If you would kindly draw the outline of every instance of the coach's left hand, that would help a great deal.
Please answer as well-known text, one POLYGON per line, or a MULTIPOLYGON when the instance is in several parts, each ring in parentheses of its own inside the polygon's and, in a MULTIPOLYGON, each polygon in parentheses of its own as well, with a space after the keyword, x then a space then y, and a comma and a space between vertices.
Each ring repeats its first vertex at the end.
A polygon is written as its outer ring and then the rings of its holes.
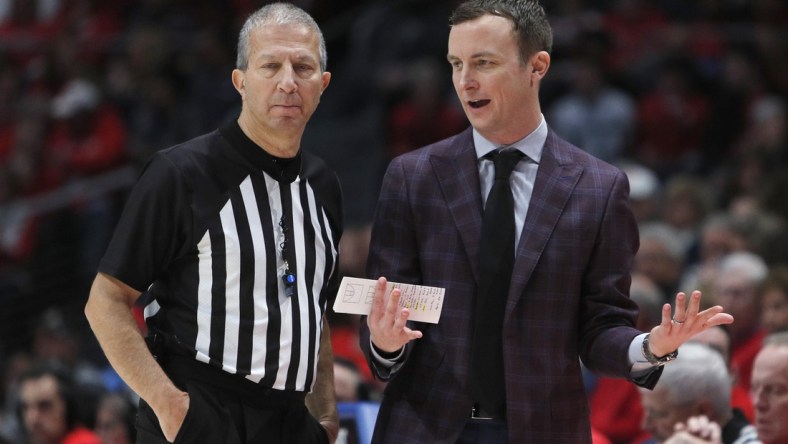
POLYGON ((723 307, 718 305, 700 311, 701 292, 696 290, 692 294, 687 305, 686 294, 680 291, 676 296, 675 309, 673 314, 670 304, 664 304, 662 311, 662 322, 651 330, 649 338, 649 345, 652 353, 656 356, 664 356, 674 351, 691 337, 708 328, 719 325, 732 323, 734 319, 731 315, 723 312, 723 307))

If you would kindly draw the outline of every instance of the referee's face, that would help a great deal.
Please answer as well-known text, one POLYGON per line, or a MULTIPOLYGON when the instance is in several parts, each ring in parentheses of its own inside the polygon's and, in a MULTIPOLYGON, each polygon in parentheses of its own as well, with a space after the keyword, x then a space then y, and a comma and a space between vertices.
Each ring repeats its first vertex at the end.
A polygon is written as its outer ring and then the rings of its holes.
POLYGON ((253 30, 250 36, 249 49, 249 62, 246 71, 233 70, 233 82, 241 94, 243 102, 242 118, 252 125, 255 132, 259 130, 269 135, 300 136, 307 122, 319 103, 320 97, 330 80, 330 73, 321 71, 319 56, 319 38, 308 26, 282 25, 271 23, 253 30))

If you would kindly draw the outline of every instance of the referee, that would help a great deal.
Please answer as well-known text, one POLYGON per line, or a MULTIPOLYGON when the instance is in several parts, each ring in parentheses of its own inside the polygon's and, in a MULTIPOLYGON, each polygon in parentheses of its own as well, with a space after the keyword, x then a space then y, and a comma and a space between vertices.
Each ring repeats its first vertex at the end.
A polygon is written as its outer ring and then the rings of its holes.
POLYGON ((239 119, 215 131, 154 154, 133 189, 91 289, 85 312, 93 330, 114 369, 141 398, 137 426, 138 443, 190 442, 209 443, 323 443, 335 441, 339 426, 333 386, 332 353, 324 311, 338 284, 338 244, 341 234, 341 199, 338 178, 319 159, 299 150, 303 131, 331 77, 326 68, 326 48, 320 28, 306 12, 288 3, 273 3, 250 15, 239 34, 237 66, 231 78, 243 101, 239 119), (148 337, 142 337, 129 310, 143 297, 148 337))

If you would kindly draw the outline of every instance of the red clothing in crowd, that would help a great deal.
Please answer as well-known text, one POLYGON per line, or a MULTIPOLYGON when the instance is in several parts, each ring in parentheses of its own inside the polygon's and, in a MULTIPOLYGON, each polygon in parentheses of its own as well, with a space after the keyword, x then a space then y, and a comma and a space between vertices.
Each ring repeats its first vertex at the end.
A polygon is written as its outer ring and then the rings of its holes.
POLYGON ((640 99, 638 107, 638 117, 640 132, 637 153, 649 166, 658 169, 674 165, 686 156, 700 151, 709 113, 709 105, 706 98, 689 90, 685 91, 667 90, 663 88, 645 95, 640 99))
POLYGON ((364 356, 359 346, 358 326, 352 326, 338 325, 331 327, 331 337, 333 352, 334 356, 342 357, 355 363, 359 370, 364 381, 368 382, 373 380, 371 372, 364 356))
POLYGON ((417 148, 451 136, 465 129, 468 125, 466 118, 459 108, 449 103, 440 102, 427 107, 413 101, 406 101, 395 106, 391 111, 389 126, 389 157, 394 157, 417 148))
POLYGON ((733 386, 731 397, 731 403, 732 407, 737 408, 741 411, 750 423, 754 423, 755 420, 754 409, 749 392, 739 385, 738 384, 733 386))
POLYGON ((24 190, 26 195, 50 191, 74 177, 86 177, 106 171, 125 162, 125 145, 127 137, 126 127, 116 110, 109 105, 96 110, 93 117, 84 116, 55 120, 44 151, 36 180, 32 181, 35 185, 32 189, 24 190), (79 123, 73 119, 80 119, 79 123))
POLYGON ((614 444, 608 438, 592 427, 592 443, 595 444, 614 444))
POLYGON ((61 444, 101 444, 100 438, 93 432, 83 427, 77 427, 69 433, 61 442, 61 444))
POLYGON ((124 152, 126 136, 126 130, 123 122, 115 109, 111 107, 103 107, 96 111, 95 118, 88 130, 84 134, 75 133, 69 122, 65 120, 60 120, 55 123, 50 141, 49 149, 52 156, 60 160, 62 168, 79 175, 86 176, 104 171, 120 163, 124 158, 124 152))
POLYGON ((737 385, 741 386, 746 392, 749 392, 752 369, 755 358, 761 347, 764 338, 767 333, 763 330, 758 330, 745 340, 739 343, 732 345, 731 352, 731 364, 734 374, 737 375, 737 385))
POLYGON ((622 379, 601 377, 596 380, 595 387, 589 398, 591 424, 593 429, 604 435, 613 443, 628 443, 637 442, 648 436, 647 432, 642 429, 643 411, 637 386, 629 381, 622 379))

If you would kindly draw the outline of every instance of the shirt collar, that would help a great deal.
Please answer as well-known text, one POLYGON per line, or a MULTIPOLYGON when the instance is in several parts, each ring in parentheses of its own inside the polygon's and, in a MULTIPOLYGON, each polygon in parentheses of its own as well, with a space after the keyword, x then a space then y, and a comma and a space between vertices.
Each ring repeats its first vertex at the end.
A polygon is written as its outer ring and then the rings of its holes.
POLYGON ((253 141, 245 134, 236 120, 232 120, 220 128, 220 132, 241 155, 257 169, 263 171, 278 181, 288 183, 292 183, 298 176, 301 170, 302 156, 300 149, 294 158, 282 158, 274 156, 263 149, 253 141))
MULTIPOLYGON (((538 127, 528 135, 514 143, 507 146, 516 148, 538 165, 540 161, 542 152, 548 133, 546 122, 542 114, 541 122, 538 127)), ((473 131, 473 137, 477 159, 479 159, 491 152, 501 147, 501 145, 492 142, 485 138, 474 128, 473 131)))

